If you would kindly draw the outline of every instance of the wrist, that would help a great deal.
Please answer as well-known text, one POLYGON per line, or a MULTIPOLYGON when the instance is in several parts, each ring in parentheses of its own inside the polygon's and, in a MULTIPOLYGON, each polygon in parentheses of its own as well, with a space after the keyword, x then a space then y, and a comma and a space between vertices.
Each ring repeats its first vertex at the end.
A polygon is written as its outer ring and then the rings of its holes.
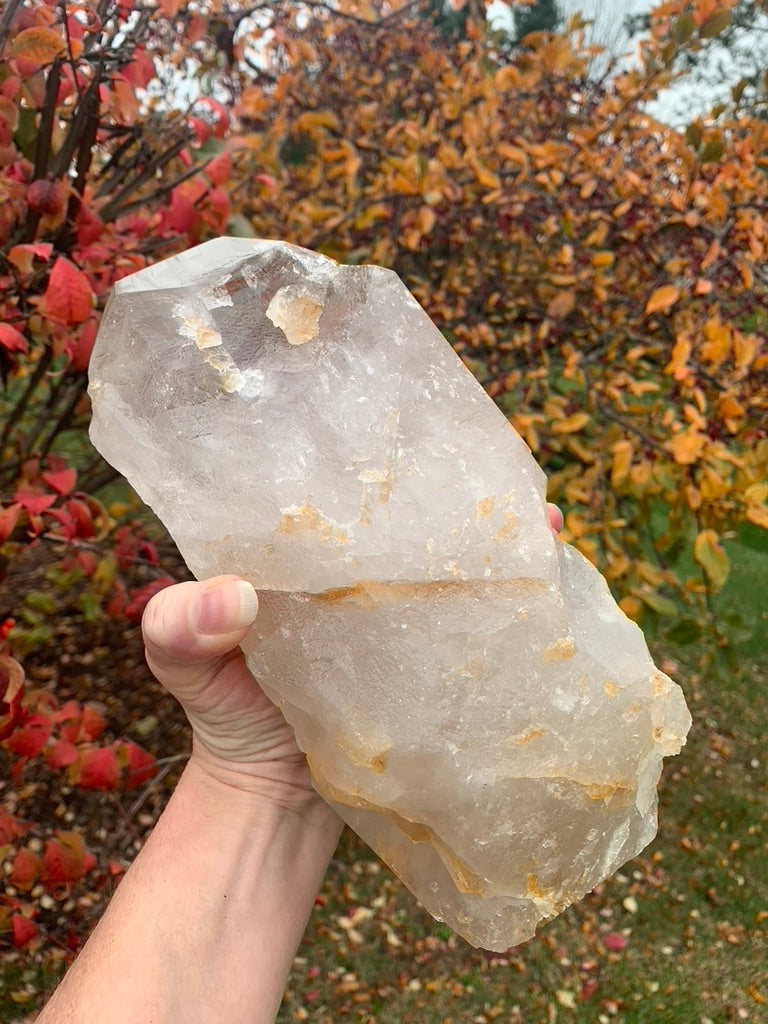
POLYGON ((179 784, 183 792, 192 793, 212 815, 237 815, 241 820, 255 817, 259 820, 284 817, 289 813, 305 819, 329 823, 332 828, 341 828, 338 817, 313 787, 309 771, 303 755, 277 761, 232 762, 214 755, 202 744, 194 740, 192 753, 179 784))

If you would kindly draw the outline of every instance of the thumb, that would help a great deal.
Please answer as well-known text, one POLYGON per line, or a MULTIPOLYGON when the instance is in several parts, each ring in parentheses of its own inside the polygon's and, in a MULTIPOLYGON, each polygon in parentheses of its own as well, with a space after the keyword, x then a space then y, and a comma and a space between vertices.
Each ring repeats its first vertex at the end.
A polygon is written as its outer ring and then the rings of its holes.
POLYGON ((220 576, 201 582, 187 582, 165 589, 153 597, 145 610, 142 627, 147 659, 150 668, 162 683, 174 692, 177 688, 176 683, 183 683, 187 689, 194 678, 199 686, 221 666, 222 659, 237 647, 254 621, 258 610, 257 594, 251 584, 234 576, 220 576))

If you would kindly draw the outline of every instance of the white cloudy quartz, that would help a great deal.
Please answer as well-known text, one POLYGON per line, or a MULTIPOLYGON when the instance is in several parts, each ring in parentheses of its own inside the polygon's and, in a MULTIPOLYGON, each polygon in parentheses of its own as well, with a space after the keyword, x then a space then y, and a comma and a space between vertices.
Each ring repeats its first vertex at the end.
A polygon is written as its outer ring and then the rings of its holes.
POLYGON ((579 553, 553 536, 547 525, 544 477, 529 451, 393 272, 374 267, 348 267, 286 243, 220 238, 119 282, 105 313, 91 362, 94 444, 158 513, 198 578, 232 572, 251 580, 260 593, 260 614, 244 645, 251 670, 295 728, 318 790, 395 871, 429 911, 476 945, 498 951, 531 937, 538 923, 560 912, 638 852, 654 837, 661 758, 679 751, 691 722, 680 689, 653 665, 641 632, 618 609, 600 575, 579 553))

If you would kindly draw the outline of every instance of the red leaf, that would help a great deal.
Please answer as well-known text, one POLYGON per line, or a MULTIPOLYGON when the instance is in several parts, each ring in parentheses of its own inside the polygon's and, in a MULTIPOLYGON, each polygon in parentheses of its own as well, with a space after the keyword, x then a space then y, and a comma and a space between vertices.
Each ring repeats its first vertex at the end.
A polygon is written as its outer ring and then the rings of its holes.
POLYGON ((200 118, 190 117, 187 122, 187 126, 193 134, 197 143, 201 145, 205 143, 211 134, 211 127, 206 121, 200 118))
POLYGON ((27 944, 38 935, 38 927, 33 921, 20 914, 14 914, 10 919, 12 934, 12 940, 14 947, 19 948, 27 944))
POLYGON ((205 172, 211 182, 216 186, 223 186, 227 181, 231 172, 231 159, 229 153, 225 152, 215 157, 205 165, 205 172))
POLYGON ((22 83, 20 77, 15 75, 9 75, 0 85, 0 95, 14 99, 19 91, 22 83))
POLYGON ((11 352, 27 352, 27 341, 21 333, 15 328, 8 324, 0 324, 0 346, 11 352))
POLYGON ((77 335, 71 339, 69 349, 73 370, 86 371, 97 333, 97 323, 92 319, 87 321, 77 335))
POLYGON ((166 575, 130 593, 130 600, 125 609, 125 616, 129 622, 136 624, 140 622, 145 608, 151 598, 165 588, 174 584, 174 580, 166 575))
POLYGON ((106 727, 106 721, 99 711, 91 705, 86 705, 83 710, 80 726, 80 731, 79 738, 91 741, 95 741, 104 731, 106 727))
POLYGON ((76 480, 76 470, 72 468, 43 472, 40 477, 49 487, 60 495, 64 495, 69 493, 73 490, 76 480))
POLYGON ((55 742, 47 753, 46 758, 46 762, 49 767, 55 769, 65 768, 77 761, 80 755, 77 747, 71 742, 62 739, 55 742))
POLYGON ((81 879, 87 870, 85 862, 86 853, 83 837, 78 833, 73 831, 57 832, 56 838, 48 840, 43 856, 39 881, 52 888, 64 883, 72 883, 81 879))
MULTIPOLYGON (((78 246, 85 247, 93 245, 102 235, 104 228, 103 220, 85 203, 81 205, 76 220, 76 231, 78 246)), ((82 263, 87 262, 87 255, 85 251, 79 254, 82 263)))
POLYGON ((12 864, 9 880, 12 885, 23 891, 27 891, 32 888, 37 878, 41 864, 40 857, 27 848, 23 848, 16 851, 12 864))
POLYGON ((94 297, 87 275, 64 257, 59 257, 54 264, 40 306, 42 312, 48 319, 67 325, 83 323, 90 317, 94 304, 94 297))
POLYGON ((63 212, 66 195, 65 189, 61 183, 49 181, 44 179, 38 179, 30 184, 26 193, 27 203, 32 210, 43 215, 49 215, 58 214, 63 212))
POLYGON ((0 845, 4 845, 24 835, 32 826, 14 817, 6 810, 0 806, 0 845))
POLYGON ((126 789, 136 788, 154 777, 157 767, 154 757, 136 744, 130 741, 121 741, 117 744, 118 756, 125 767, 124 785, 126 789))
POLYGON ((13 504, 4 508, 0 508, 0 543, 3 543, 14 530, 21 508, 19 504, 13 504))
POLYGON ((70 540, 76 537, 88 539, 96 535, 97 531, 93 521, 93 510, 86 500, 79 498, 70 498, 62 508, 51 510, 50 515, 61 524, 62 529, 55 531, 70 540))
POLYGON ((210 126, 216 138, 221 138, 225 135, 230 123, 230 116, 225 106, 209 96, 204 96, 194 104, 193 110, 196 117, 202 117, 210 126))
POLYGON ((162 216, 161 231, 166 232, 170 231, 182 235, 189 232, 198 219, 198 213, 192 200, 184 195, 176 187, 171 194, 169 206, 163 210, 162 216))
POLYGON ((75 700, 69 700, 51 716, 52 720, 58 727, 59 738, 69 743, 74 743, 78 738, 82 713, 81 705, 75 700))
POLYGON ((24 275, 32 272, 34 258, 36 257, 47 262, 53 250, 52 243, 37 242, 15 245, 8 251, 7 259, 24 275))
POLYGON ((159 0, 158 4, 158 8, 166 17, 170 19, 174 17, 180 8, 181 0, 159 0))
POLYGON ((57 707, 53 714, 54 721, 58 723, 78 719, 81 713, 81 704, 73 698, 68 700, 63 704, 57 707))
POLYGON ((607 951, 612 952, 621 952, 627 947, 627 940, 621 935, 617 933, 609 933, 601 937, 602 944, 607 951))
POLYGON ((72 768, 72 780, 79 788, 89 790, 114 790, 119 786, 120 778, 120 770, 115 750, 111 747, 99 748, 87 749, 81 752, 79 760, 72 768))
POLYGON ((17 503, 31 516, 38 515, 47 509, 55 502, 56 498, 54 495, 46 494, 40 494, 39 492, 20 489, 13 496, 15 502, 17 503))
POLYGON ((29 722, 24 726, 15 730, 5 741, 6 748, 21 757, 27 758, 35 756, 40 753, 45 746, 50 736, 51 730, 51 723, 38 720, 29 722))
POLYGON ((141 48, 137 48, 134 52, 133 59, 131 63, 124 67, 122 72, 127 81, 136 88, 141 88, 145 89, 148 84, 155 76, 155 67, 153 59, 141 48))
POLYGON ((23 712, 21 702, 24 680, 24 670, 18 661, 11 656, 0 654, 0 740, 4 739, 11 735, 23 718, 23 712))

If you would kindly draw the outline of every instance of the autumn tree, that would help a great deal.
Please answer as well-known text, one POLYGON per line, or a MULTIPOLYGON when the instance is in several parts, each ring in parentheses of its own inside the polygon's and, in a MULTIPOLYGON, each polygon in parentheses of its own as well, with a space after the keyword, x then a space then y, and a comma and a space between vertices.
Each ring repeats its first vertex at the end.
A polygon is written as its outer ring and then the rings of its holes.
POLYGON ((764 295, 765 125, 737 119, 721 126, 693 125, 685 139, 644 112, 645 103, 672 78, 678 48, 707 39, 719 23, 706 3, 691 10, 683 3, 665 6, 644 49, 644 64, 605 84, 589 81, 588 59, 565 38, 535 37, 529 50, 509 59, 476 24, 463 40, 447 40, 423 20, 390 24, 315 17, 297 22, 271 57, 278 89, 268 97, 244 81, 236 109, 252 159, 272 183, 246 197, 243 209, 256 234, 287 237, 346 261, 382 263, 397 270, 510 418, 551 474, 551 496, 566 505, 568 535, 601 566, 633 616, 680 615, 681 603, 695 623, 706 613, 698 603, 724 583, 728 565, 719 537, 742 520, 768 527, 764 295), (699 573, 680 572, 679 557, 686 550, 699 573))
MULTIPOLYGON (((698 114, 714 107, 717 114, 738 112, 765 118, 768 98, 768 3, 764 0, 737 0, 719 5, 704 36, 696 36, 693 14, 685 11, 676 23, 676 42, 686 44, 675 48, 674 69, 686 86, 687 99, 681 99, 676 105, 673 115, 677 121, 685 122, 690 116, 690 96, 701 97, 697 110, 698 114)), ((652 23, 650 14, 635 14, 626 19, 627 30, 634 39, 648 32, 652 23)))
MULTIPOLYGON (((0 14, 0 532, 0 752, 9 782, 22 791, 30 777, 59 772, 63 784, 84 789, 129 789, 144 785, 156 770, 154 758, 134 742, 109 735, 103 715, 85 702, 61 699, 53 687, 27 686, 22 662, 53 639, 51 623, 63 605, 87 622, 99 616, 125 615, 136 623, 151 593, 172 581, 158 569, 156 548, 126 513, 126 503, 106 501, 100 488, 115 475, 87 444, 86 370, 102 307, 115 280, 226 228, 230 201, 221 186, 228 176, 228 159, 208 162, 205 140, 223 133, 228 120, 222 105, 202 96, 180 111, 155 103, 162 75, 176 76, 195 34, 189 22, 176 24, 163 10, 113 2, 62 4, 11 0, 0 14), (46 590, 7 586, 28 565, 44 566, 46 590)), ((79 831, 43 829, 30 846, 33 825, 0 808, 0 845, 8 886, 0 901, 0 942, 20 946, 37 941, 42 902, 72 891, 98 865, 79 831)))

